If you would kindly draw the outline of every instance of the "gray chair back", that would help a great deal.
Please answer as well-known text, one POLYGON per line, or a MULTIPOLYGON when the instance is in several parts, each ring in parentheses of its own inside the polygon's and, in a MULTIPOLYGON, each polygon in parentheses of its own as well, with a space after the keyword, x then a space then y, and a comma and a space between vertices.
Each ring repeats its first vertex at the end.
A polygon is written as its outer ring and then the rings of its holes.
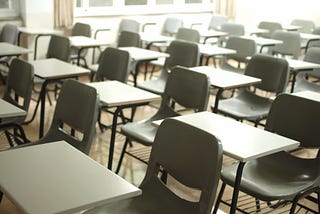
POLYGON ((247 66, 245 71, 245 75, 251 76, 259 78, 263 81, 255 86, 258 88, 266 91, 273 92, 277 94, 284 92, 287 86, 289 77, 289 67, 288 63, 285 59, 277 58, 268 55, 258 54, 252 57, 247 66))
POLYGON ((265 21, 261 21, 258 25, 258 28, 265 29, 269 31, 270 32, 262 33, 258 34, 261 35, 263 37, 267 38, 271 38, 274 31, 281 30, 282 30, 282 25, 280 23, 276 22, 265 21))
POLYGON ((119 35, 122 31, 127 31, 132 32, 139 33, 140 29, 140 23, 134 20, 130 19, 122 19, 120 22, 118 32, 119 35))
MULTIPOLYGON (((3 99, 12 104, 28 112, 29 106, 31 100, 32 90, 33 88, 34 70, 33 66, 28 62, 18 58, 14 58, 10 65, 8 74, 6 87, 3 99)), ((14 120, 15 123, 20 124, 25 120, 26 116, 22 116, 20 117, 16 117, 14 120)), ((11 120, 13 118, 8 118, 11 120)))
POLYGON ((227 23, 228 21, 228 17, 223 15, 217 14, 213 14, 211 18, 208 26, 208 30, 219 30, 221 29, 221 25, 227 23))
POLYGON ((117 47, 141 47, 141 41, 139 33, 127 31, 122 31, 119 36, 118 39, 117 47))
MULTIPOLYGON (((320 64, 320 47, 319 47, 313 46, 315 47, 308 48, 304 58, 304 61, 313 63, 320 64)), ((304 73, 308 75, 309 76, 310 76, 320 79, 320 69, 313 69, 313 71, 307 72, 304 73)))
POLYGON ((70 51, 70 40, 66 37, 56 35, 52 35, 50 40, 47 52, 47 58, 54 58, 67 62, 69 61, 70 51))
POLYGON ((241 36, 245 35, 245 29, 244 25, 235 23, 225 23, 221 25, 220 31, 225 32, 227 32, 229 36, 241 36))
POLYGON ((236 54, 227 55, 226 57, 227 61, 229 59, 233 59, 239 62, 247 62, 249 57, 253 56, 257 51, 257 49, 256 44, 254 40, 245 38, 237 37, 230 37, 227 41, 225 47, 231 49, 236 50, 236 54))
POLYGON ((183 40, 192 42, 199 43, 200 39, 200 35, 198 31, 194 29, 186 28, 179 28, 177 33, 176 35, 176 39, 179 40, 183 40))
POLYGON ((94 88, 75 80, 69 79, 64 82, 61 89, 56 105, 51 125, 46 135, 34 144, 47 143, 62 140, 64 140, 87 155, 88 154, 91 146, 95 131, 95 126, 98 114, 99 98, 97 92, 94 88), (67 127, 71 127, 70 131, 67 127), (78 136, 77 133, 81 133, 78 136))
POLYGON ((172 36, 177 33, 179 28, 183 27, 183 20, 179 18, 175 17, 167 17, 164 22, 162 29, 162 34, 165 35, 172 36))
POLYGON ((170 57, 166 58, 164 68, 169 69, 174 66, 179 65, 187 67, 193 67, 198 65, 199 63, 199 49, 197 44, 195 43, 185 41, 175 40, 173 41, 172 41, 167 49, 166 53, 170 54, 170 57))
POLYGON ((278 44, 270 48, 269 51, 273 54, 279 54, 283 56, 290 56, 294 57, 292 58, 297 60, 300 55, 301 47, 301 38, 299 33, 297 32, 279 31, 275 31, 272 35, 272 39, 280 40, 284 42, 282 44, 278 44))
POLYGON ((89 37, 90 39, 91 35, 91 26, 89 24, 81 23, 75 23, 75 24, 72 29, 71 36, 82 36, 89 37))
POLYGON ((16 44, 17 42, 18 35, 19 31, 17 26, 15 25, 9 24, 5 24, 2 29, 1 33, 0 34, 0 42, 6 42, 12 44, 16 44))
POLYGON ((208 101, 209 99, 209 95, 210 81, 206 75, 190 70, 185 67, 177 66, 172 69, 170 74, 167 80, 165 90, 163 94, 163 103, 168 106, 171 99, 172 100, 181 105, 187 108, 195 109, 197 111, 203 111, 207 110, 208 101))
POLYGON ((98 69, 96 75, 96 81, 112 80, 116 80, 125 83, 127 82, 128 76, 130 69, 130 61, 131 63, 129 52, 115 48, 109 47, 102 52, 100 60, 98 69))
POLYGON ((318 137, 320 122, 319 117, 320 119, 320 102, 289 94, 281 94, 274 100, 267 119, 266 126, 266 130, 277 133, 277 134, 296 140, 300 142, 300 147, 307 148, 320 148, 320 143, 318 137))
POLYGON ((210 133, 206 132, 202 130, 174 119, 166 119, 160 126, 157 132, 153 146, 145 178, 140 186, 144 194, 150 192, 156 193, 163 200, 170 200, 171 208, 175 212, 179 213, 179 206, 184 205, 183 210, 187 210, 191 213, 211 213, 211 211, 219 180, 222 161, 222 146, 218 139, 210 133), (197 202, 192 202, 181 198, 177 196, 168 188, 164 184, 157 175, 159 174, 161 167, 178 181, 186 186, 200 190, 200 200, 197 202), (185 209, 186 205, 189 209, 185 209))
POLYGON ((291 25, 299 26, 303 28, 298 29, 299 32, 304 33, 312 33, 315 28, 315 24, 312 20, 298 19, 294 19, 293 21, 292 19, 291 25))

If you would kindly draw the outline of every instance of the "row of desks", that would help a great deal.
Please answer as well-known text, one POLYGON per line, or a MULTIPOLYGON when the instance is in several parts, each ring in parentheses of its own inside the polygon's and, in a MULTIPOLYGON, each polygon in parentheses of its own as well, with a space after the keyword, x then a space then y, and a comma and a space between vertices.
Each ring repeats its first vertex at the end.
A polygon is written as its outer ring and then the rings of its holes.
MULTIPOLYGON (((1 152, 0 159, 0 187, 1 191, 23 211, 26 213, 71 213, 135 196, 142 194, 140 190, 97 163, 65 142, 64 141, 52 143, 1 152), (25 178, 22 183, 21 178, 25 178)), ((299 146, 299 142, 236 121, 210 112, 202 112, 176 117, 176 119, 192 125, 215 135, 222 142, 224 154, 233 158, 240 162, 236 180, 240 181, 242 170, 246 162, 258 158, 281 151, 294 149, 299 146), (232 129, 235 133, 230 135, 232 129)), ((320 101, 320 95, 312 92, 300 93, 296 96, 306 96, 311 99, 315 99, 320 101)), ((232 204, 236 204, 239 191, 239 186, 234 187, 232 204)), ((128 87, 116 82, 110 82, 110 88, 114 89, 121 85, 120 87, 128 87)), ((99 94, 105 89, 100 82, 96 87, 99 88, 99 94)), ((153 125, 158 126, 163 121, 155 121, 153 125)), ((234 213, 234 210, 229 213, 234 213)))

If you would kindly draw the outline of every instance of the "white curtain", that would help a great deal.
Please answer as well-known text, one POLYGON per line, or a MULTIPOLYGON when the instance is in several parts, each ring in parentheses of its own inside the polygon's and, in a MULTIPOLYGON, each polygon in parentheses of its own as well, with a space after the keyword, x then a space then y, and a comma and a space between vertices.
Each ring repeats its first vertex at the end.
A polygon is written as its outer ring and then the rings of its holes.
POLYGON ((54 27, 57 28, 65 29, 70 28, 73 26, 74 18, 74 0, 54 0, 54 27))
POLYGON ((215 0, 215 13, 217 13, 223 15, 230 17, 229 18, 234 20, 236 16, 236 0, 215 0))

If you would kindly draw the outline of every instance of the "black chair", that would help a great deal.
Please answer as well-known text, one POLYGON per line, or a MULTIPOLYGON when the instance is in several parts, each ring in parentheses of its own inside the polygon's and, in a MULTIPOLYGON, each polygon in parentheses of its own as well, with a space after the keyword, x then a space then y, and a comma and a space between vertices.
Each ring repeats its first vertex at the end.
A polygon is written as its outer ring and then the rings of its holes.
MULTIPOLYGON (((89 24, 81 23, 75 23, 75 24, 72 29, 71 36, 83 36, 91 38, 91 27, 89 24)), ((78 48, 72 47, 70 51, 70 60, 73 61, 78 59, 78 48)), ((85 58, 88 52, 88 50, 86 49, 81 51, 80 58, 84 63, 84 65, 87 69, 88 65, 87 62, 85 58)))
MULTIPOLYGON (((9 43, 14 45, 17 43, 18 33, 19 33, 18 28, 16 25, 10 24, 5 24, 2 29, 0 35, 0 42, 4 42, 9 43)), ((5 57, 0 57, 0 63, 6 65, 4 66, 9 67, 9 62, 11 59, 11 57, 3 56, 5 57)), ((6 83, 5 78, 1 72, 0 70, 0 77, 2 81, 4 84, 6 83)))
MULTIPOLYGON (((320 86, 318 83, 312 82, 312 80, 319 81, 320 79, 320 69, 313 69, 312 71, 304 72, 300 72, 294 86, 294 92, 304 91, 308 90, 311 91, 320 92, 320 86)), ((312 47, 308 49, 304 58, 304 61, 309 62, 320 64, 320 47, 312 47)))
MULTIPOLYGON (((109 47, 102 52, 101 56, 101 60, 99 64, 97 72, 95 81, 97 82, 109 80, 116 80, 125 83, 127 83, 128 77, 130 70, 131 59, 129 53, 126 51, 115 48, 109 47)), ((106 106, 100 103, 100 107, 98 121, 101 132, 104 128, 108 127, 102 123, 101 118, 101 111, 105 111, 113 114, 113 112, 106 106)), ((126 120, 122 112, 120 114, 124 123, 126 120)), ((133 118, 133 113, 132 116, 133 118)))
POLYGON ((95 208, 84 213, 94 213, 167 213, 199 213, 197 214, 211 213, 212 206, 215 196, 219 178, 222 161, 222 146, 218 139, 210 133, 205 132, 197 128, 174 119, 166 119, 160 126, 156 135, 150 158, 148 169, 140 187, 142 191, 142 195, 131 199, 124 200, 108 205, 95 208), (182 198, 171 190, 158 176, 163 169, 169 174, 184 185, 191 187, 200 191, 200 199, 196 203, 182 198))
POLYGON ((163 119, 169 117, 180 115, 172 106, 172 102, 173 102, 189 109, 195 109, 195 111, 206 111, 209 97, 209 87, 210 85, 208 77, 204 74, 192 71, 186 68, 178 66, 173 68, 167 80, 165 90, 162 96, 162 100, 161 105, 156 114, 150 118, 136 122, 128 123, 121 127, 121 133, 127 137, 121 154, 117 170, 117 173, 120 169, 125 152, 126 153, 143 161, 142 159, 126 151, 129 142, 134 141, 146 146, 152 146, 157 129, 152 123, 152 121, 163 119))
MULTIPOLYGON (((256 77, 261 79, 263 81, 261 83, 256 85, 254 90, 250 90, 250 88, 242 88, 237 95, 231 98, 223 100, 219 103, 218 113, 220 113, 229 116, 238 120, 248 120, 254 122, 255 126, 257 126, 261 120, 265 119, 267 116, 273 100, 266 96, 260 95, 262 94, 255 93, 257 89, 261 90, 265 92, 269 92, 277 94, 284 92, 288 82, 289 74, 289 69, 288 62, 284 59, 277 58, 267 55, 257 54, 252 57, 247 66, 245 71, 245 75, 256 77)), ((211 106, 212 110, 214 109, 214 106, 211 106)))
POLYGON ((156 79, 145 81, 141 83, 138 83, 137 87, 157 94, 162 94, 164 91, 167 79, 171 68, 178 65, 186 67, 193 67, 199 65, 199 49, 198 44, 179 40, 175 40, 170 43, 170 45, 167 49, 167 53, 171 56, 165 59, 164 66, 159 77, 156 79))
MULTIPOLYGON (((49 58, 54 58, 67 62, 69 62, 70 50, 70 41, 67 37, 55 35, 52 35, 50 39, 47 51, 46 57, 49 58)), ((37 110, 40 102, 40 95, 37 100, 37 103, 33 114, 31 119, 25 123, 29 123, 33 121, 36 115, 37 110)), ((54 97, 57 98, 59 89, 60 89, 60 83, 55 83, 51 91, 54 91, 54 97)), ((34 85, 42 85, 44 81, 44 80, 36 76, 35 75, 34 81, 34 85)), ((51 100, 49 95, 47 92, 47 96, 50 103, 51 105, 51 100)), ((35 89, 33 90, 38 93, 40 92, 35 89)), ((63 81, 59 82, 62 83, 62 82, 63 81)))
MULTIPOLYGON (((117 47, 141 47, 141 42, 140 35, 137 33, 129 31, 122 31, 119 36, 118 39, 117 43, 117 47)), ((90 76, 90 80, 93 81, 95 73, 97 72, 99 65, 101 62, 103 57, 101 52, 98 62, 99 63, 89 66, 89 68, 91 72, 90 76)), ((130 71, 134 70, 135 65, 132 63, 130 70, 130 71)), ((123 82, 127 82, 127 78, 119 80, 119 81, 123 82)), ((107 66, 109 66, 113 63, 108 63, 107 66)), ((125 63, 124 64, 126 67, 126 60, 124 61, 125 63)))
POLYGON ((264 29, 268 31, 269 32, 263 33, 258 34, 262 37, 269 38, 271 38, 274 31, 281 30, 282 30, 282 26, 281 24, 277 22, 266 21, 262 21, 258 24, 258 28, 264 29))
MULTIPOLYGON (((29 63, 20 59, 16 58, 12 60, 10 65, 9 70, 5 92, 3 98, 6 101, 28 112, 29 106, 31 99, 33 84, 34 75, 33 66, 29 63)), ((1 120, 0 125, 1 129, 5 131, 6 136, 11 147, 14 147, 14 142, 19 145, 20 144, 29 142, 23 130, 22 125, 25 121, 27 115, 23 116, 4 118, 1 120), (8 130, 13 129, 13 134, 8 130)))
POLYGON ((97 121, 99 104, 99 98, 96 89, 78 81, 71 79, 64 81, 56 105, 52 121, 49 129, 45 136, 37 141, 25 145, 30 146, 64 140, 85 154, 89 154, 95 131, 95 126, 97 121))
POLYGON ((301 38, 299 33, 297 32, 283 31, 278 31, 280 30, 273 32, 271 39, 280 40, 284 43, 280 44, 276 44, 275 46, 269 48, 268 52, 273 55, 279 55, 282 57, 291 57, 294 59, 298 59, 300 55, 301 49, 301 38))
POLYGON ((257 53, 257 49, 255 41, 251 39, 244 38, 231 36, 226 42, 226 43, 225 47, 231 49, 236 50, 236 54, 231 54, 224 57, 221 62, 220 67, 222 69, 234 72, 243 74, 245 69, 241 67, 241 64, 247 64, 249 60, 253 55, 257 53), (234 66, 234 61, 236 61, 238 66, 234 66))
MULTIPOLYGON (((295 213, 299 200, 316 191, 318 198, 318 210, 312 213, 320 213, 319 192, 320 170, 319 172, 320 158, 319 152, 314 158, 308 159, 296 156, 287 151, 283 151, 247 162, 243 170, 240 187, 240 191, 252 196, 258 200, 266 201, 271 208, 281 207, 288 203, 292 203, 290 213, 295 213)), ((320 144, 318 138, 318 128, 320 125, 320 102, 303 98, 289 94, 281 94, 274 100, 268 116, 265 130, 299 141, 301 148, 309 148, 320 149, 320 144)), ((220 202, 226 185, 233 186, 235 179, 238 163, 226 167, 222 170, 221 179, 223 183, 215 207, 218 208, 220 202)))

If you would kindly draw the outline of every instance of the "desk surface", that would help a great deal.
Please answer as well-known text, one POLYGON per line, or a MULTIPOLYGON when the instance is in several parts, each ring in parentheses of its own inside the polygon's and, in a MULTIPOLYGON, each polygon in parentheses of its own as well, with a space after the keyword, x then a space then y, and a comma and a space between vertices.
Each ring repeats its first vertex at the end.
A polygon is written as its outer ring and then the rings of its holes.
POLYGON ((141 190, 134 186, 96 162, 88 156, 84 154, 65 142, 64 141, 51 143, 0 152, 0 169, 1 173, 0 180, 0 188, 9 199, 18 207, 26 213, 36 214, 51 213, 71 213, 135 196, 141 194, 141 190))
POLYGON ((54 34, 59 35, 63 35, 63 31, 50 28, 33 27, 19 27, 19 31, 23 33, 33 35, 54 34))
POLYGON ((225 55, 236 54, 236 50, 226 48, 215 46, 203 44, 199 44, 199 51, 202 55, 209 56, 225 55))
POLYGON ((284 41, 272 39, 260 37, 250 36, 242 36, 242 38, 251 39, 255 41, 257 45, 264 46, 269 46, 278 44, 282 44, 283 42, 284 41))
POLYGON ((160 58, 165 57, 169 57, 170 55, 166 53, 150 50, 145 49, 141 48, 133 47, 120 47, 122 48, 118 48, 122 50, 128 51, 132 60, 137 61, 151 60, 160 58))
POLYGON ((320 35, 314 34, 304 33, 300 33, 300 35, 301 39, 308 40, 319 40, 320 39, 320 35))
POLYGON ((43 79, 52 79, 69 77, 74 76, 78 76, 88 74, 91 72, 89 70, 60 60, 53 58, 49 58, 51 59, 46 59, 38 60, 30 62, 34 67, 34 71, 35 75, 43 79))
POLYGON ((2 118, 13 117, 26 115, 26 112, 23 110, 2 99, 0 99, 0 121, 1 119, 2 118))
POLYGON ((24 54, 33 52, 32 51, 32 50, 27 49, 22 47, 10 44, 11 43, 0 42, 0 56, 15 56, 24 54))
POLYGON ((289 66, 291 70, 306 70, 320 68, 320 64, 319 64, 308 62, 301 60, 287 59, 289 66))
POLYGON ((151 33, 141 32, 140 34, 141 40, 146 42, 149 43, 155 43, 159 42, 161 43, 170 42, 174 40, 175 38, 173 37, 165 36, 155 33, 151 33))
POLYGON ((113 107, 117 106, 126 105, 156 101, 161 99, 161 96, 149 92, 117 81, 106 81, 102 82, 97 82, 89 83, 87 84, 95 88, 98 92, 100 96, 100 101, 107 105, 109 107, 113 107))
POLYGON ((70 36, 69 39, 72 47, 73 46, 79 48, 84 48, 97 47, 101 46, 110 45, 110 42, 95 39, 83 36, 70 36))
POLYGON ((297 96, 298 96, 309 99, 314 100, 320 102, 320 93, 312 91, 303 91, 299 92, 295 92, 291 94, 297 96))
MULTIPOLYGON (((299 147, 299 142, 292 140, 276 134, 271 133, 237 121, 233 119, 222 116, 209 112, 201 112, 192 114, 175 117, 175 119, 185 122, 201 129, 215 135, 221 141, 223 148, 225 154, 242 162, 246 162, 254 159, 285 150, 290 150, 299 147)), ((155 121, 153 124, 158 125, 163 121, 155 121)))
POLYGON ((207 66, 200 66, 196 67, 193 67, 189 69, 199 72, 204 73, 210 78, 210 82, 213 87, 215 87, 223 89, 229 89, 248 86, 251 85, 261 82, 261 79, 236 73, 214 68, 207 66))

